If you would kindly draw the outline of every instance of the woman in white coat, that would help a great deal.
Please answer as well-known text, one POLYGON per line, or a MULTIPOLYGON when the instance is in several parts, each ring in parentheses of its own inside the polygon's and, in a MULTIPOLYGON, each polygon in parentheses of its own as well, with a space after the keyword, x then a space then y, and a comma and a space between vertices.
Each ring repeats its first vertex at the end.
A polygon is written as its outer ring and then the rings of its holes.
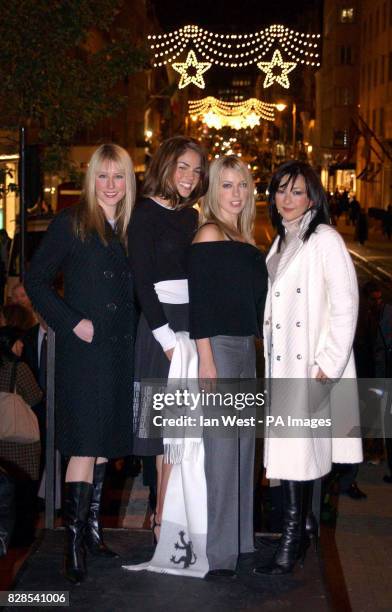
POLYGON ((309 540, 304 526, 314 479, 322 477, 331 470, 332 462, 357 463, 362 460, 361 439, 346 436, 359 424, 356 387, 352 382, 356 375, 352 347, 357 322, 358 292, 355 270, 342 238, 330 224, 325 192, 315 171, 305 162, 288 161, 273 174, 269 190, 270 217, 278 234, 267 257, 269 286, 264 317, 264 340, 267 377, 271 379, 269 412, 270 422, 265 441, 264 461, 268 478, 281 479, 284 499, 284 524, 283 533, 271 565, 254 569, 257 574, 279 574, 291 572, 296 562, 304 558, 309 540), (314 418, 315 429, 291 429, 289 417, 314 418), (325 429, 325 419, 331 417, 332 427, 325 429), (276 420, 279 415, 284 422, 276 420), (341 378, 350 379, 342 383, 341 378))

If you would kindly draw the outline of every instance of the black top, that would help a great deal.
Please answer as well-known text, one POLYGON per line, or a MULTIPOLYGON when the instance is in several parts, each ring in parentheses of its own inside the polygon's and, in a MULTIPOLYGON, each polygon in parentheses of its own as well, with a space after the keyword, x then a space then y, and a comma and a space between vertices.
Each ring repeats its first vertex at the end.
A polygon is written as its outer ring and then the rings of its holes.
POLYGON ((65 456, 120 457, 132 454, 132 394, 133 348, 137 317, 130 266, 123 245, 107 223, 108 244, 104 244, 94 231, 83 241, 76 236, 73 229, 76 206, 62 211, 54 218, 33 257, 25 279, 26 290, 35 307, 56 333, 56 445, 65 456), (73 333, 73 328, 84 318, 91 320, 94 328, 92 343, 84 342, 73 333), (64 277, 64 297, 59 296, 53 287, 54 278, 60 270, 64 277))
POLYGON ((193 244, 190 249, 189 266, 190 328, 191 338, 207 338, 219 335, 240 336, 261 335, 262 321, 268 278, 264 255, 253 245, 236 241, 219 241, 193 244))
POLYGON ((135 280, 136 292, 143 312, 151 329, 156 329, 168 322, 154 289, 154 283, 161 281, 182 279, 187 278, 187 251, 196 231, 198 222, 198 212, 192 208, 186 208, 178 210, 167 209, 148 197, 138 202, 133 213, 129 229, 129 253, 135 280))

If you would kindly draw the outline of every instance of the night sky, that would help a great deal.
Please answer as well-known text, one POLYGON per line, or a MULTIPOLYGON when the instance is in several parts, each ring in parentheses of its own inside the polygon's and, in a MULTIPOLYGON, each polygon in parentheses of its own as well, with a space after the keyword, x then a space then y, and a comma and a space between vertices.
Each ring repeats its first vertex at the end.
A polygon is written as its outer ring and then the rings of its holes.
POLYGON ((153 0, 158 19, 164 30, 168 31, 187 24, 195 24, 216 31, 222 31, 249 32, 257 30, 274 23, 280 23, 291 26, 300 26, 304 13, 307 9, 317 7, 321 10, 322 0, 294 0, 290 2, 285 2, 274 0, 225 0, 183 0, 179 2, 175 0, 153 0))

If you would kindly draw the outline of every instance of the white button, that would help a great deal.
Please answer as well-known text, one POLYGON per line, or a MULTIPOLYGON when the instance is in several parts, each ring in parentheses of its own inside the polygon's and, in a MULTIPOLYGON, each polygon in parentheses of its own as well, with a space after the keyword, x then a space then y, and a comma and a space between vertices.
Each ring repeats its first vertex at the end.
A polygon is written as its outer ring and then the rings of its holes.
POLYGON ((276 291, 275 294, 276 297, 279 297, 280 296, 280 292, 278 291, 276 291))

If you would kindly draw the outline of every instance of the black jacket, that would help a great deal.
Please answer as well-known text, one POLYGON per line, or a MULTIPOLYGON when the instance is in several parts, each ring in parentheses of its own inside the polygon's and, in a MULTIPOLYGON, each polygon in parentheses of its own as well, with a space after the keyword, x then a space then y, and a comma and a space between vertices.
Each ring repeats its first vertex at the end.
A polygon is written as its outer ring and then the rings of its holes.
POLYGON ((58 448, 65 455, 102 456, 110 457, 131 454, 132 431, 133 353, 135 329, 137 319, 131 274, 128 259, 121 243, 108 225, 109 243, 106 247, 96 234, 82 241, 73 232, 73 219, 74 209, 68 209, 58 214, 51 224, 34 257, 25 280, 26 289, 36 309, 56 334, 56 427, 58 448), (81 340, 72 331, 82 318, 90 319, 94 327, 94 336, 91 344, 81 340), (64 274, 64 298, 53 289, 53 282, 59 270, 64 274))

